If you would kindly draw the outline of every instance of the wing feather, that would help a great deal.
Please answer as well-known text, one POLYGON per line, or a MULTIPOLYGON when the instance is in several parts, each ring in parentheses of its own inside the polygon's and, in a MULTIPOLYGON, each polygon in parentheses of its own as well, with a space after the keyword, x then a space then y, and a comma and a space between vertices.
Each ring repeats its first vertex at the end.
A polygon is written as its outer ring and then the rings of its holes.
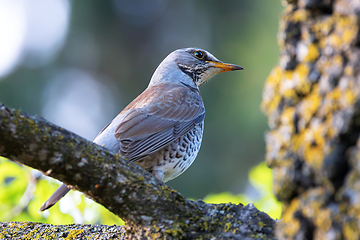
POLYGON ((120 154, 132 161, 136 161, 138 159, 157 151, 186 133, 197 124, 204 120, 205 110, 200 93, 197 89, 192 89, 188 87, 177 85, 165 84, 148 88, 126 108, 120 114, 124 115, 123 121, 117 126, 114 137, 120 141, 120 154))

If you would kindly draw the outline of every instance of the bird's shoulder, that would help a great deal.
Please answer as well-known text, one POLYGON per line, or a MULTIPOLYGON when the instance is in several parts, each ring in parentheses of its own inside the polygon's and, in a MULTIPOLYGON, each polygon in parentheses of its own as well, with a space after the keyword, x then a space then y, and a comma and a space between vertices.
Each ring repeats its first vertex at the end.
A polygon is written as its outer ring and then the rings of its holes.
POLYGON ((184 107, 197 108, 195 107, 203 108, 203 103, 200 92, 198 88, 194 88, 186 85, 172 84, 161 84, 159 85, 151 86, 144 91, 126 107, 123 111, 124 112, 134 109, 150 114, 154 114, 161 113, 161 110, 167 110, 170 108, 184 107))

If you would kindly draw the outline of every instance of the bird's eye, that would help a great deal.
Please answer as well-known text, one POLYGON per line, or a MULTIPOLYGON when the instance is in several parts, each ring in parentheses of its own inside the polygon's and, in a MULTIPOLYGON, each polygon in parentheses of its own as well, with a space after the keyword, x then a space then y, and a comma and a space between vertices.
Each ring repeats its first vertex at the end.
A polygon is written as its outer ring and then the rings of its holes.
POLYGON ((196 51, 193 53, 195 57, 201 60, 204 59, 205 54, 204 53, 204 52, 199 50, 197 51, 196 51))

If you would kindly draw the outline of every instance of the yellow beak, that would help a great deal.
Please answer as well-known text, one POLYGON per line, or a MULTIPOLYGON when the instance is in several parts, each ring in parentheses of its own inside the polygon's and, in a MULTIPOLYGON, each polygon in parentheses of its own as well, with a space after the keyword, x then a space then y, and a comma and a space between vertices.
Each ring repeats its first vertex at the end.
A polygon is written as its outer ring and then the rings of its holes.
POLYGON ((234 64, 230 64, 221 62, 207 61, 205 62, 207 62, 211 65, 210 66, 222 69, 221 73, 222 72, 224 72, 238 70, 243 70, 244 68, 240 66, 234 64))

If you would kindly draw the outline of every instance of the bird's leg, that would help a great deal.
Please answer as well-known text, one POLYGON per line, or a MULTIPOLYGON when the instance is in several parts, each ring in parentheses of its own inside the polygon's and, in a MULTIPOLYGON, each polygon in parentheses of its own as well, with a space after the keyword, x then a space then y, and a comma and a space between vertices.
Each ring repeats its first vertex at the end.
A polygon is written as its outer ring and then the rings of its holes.
POLYGON ((162 181, 163 181, 164 175, 164 174, 163 170, 157 169, 153 169, 152 174, 157 178, 162 181))

